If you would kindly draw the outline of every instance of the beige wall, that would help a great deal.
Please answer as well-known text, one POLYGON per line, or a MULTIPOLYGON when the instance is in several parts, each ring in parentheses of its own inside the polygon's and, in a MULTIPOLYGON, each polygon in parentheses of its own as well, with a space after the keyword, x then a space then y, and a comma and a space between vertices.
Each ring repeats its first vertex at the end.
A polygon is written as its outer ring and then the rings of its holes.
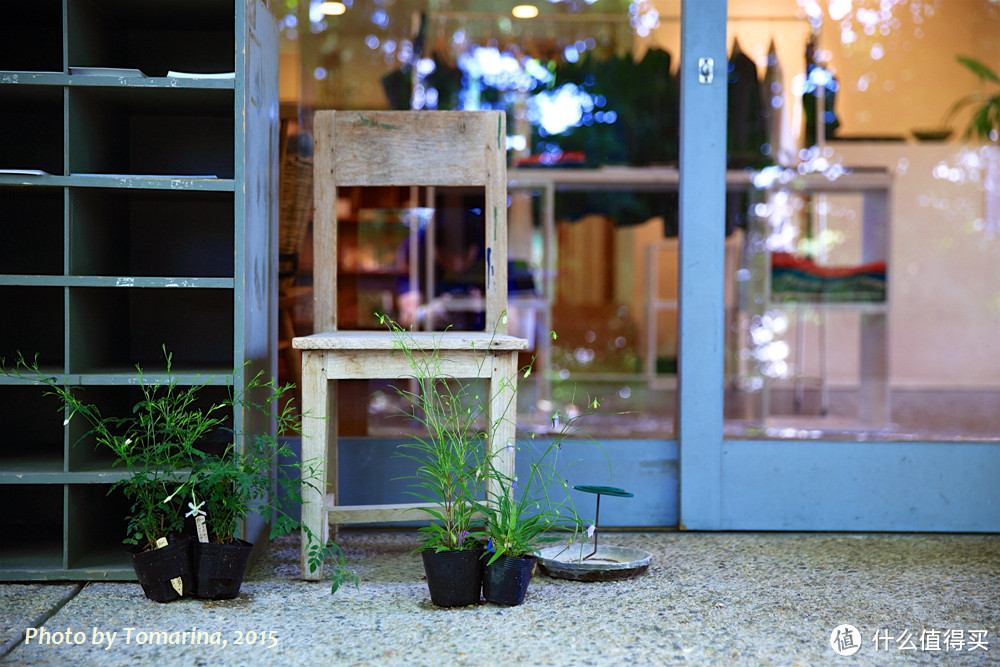
MULTIPOLYGON (((985 187, 983 181, 989 159, 1000 160, 999 150, 966 149, 957 144, 847 143, 835 145, 835 158, 847 163, 885 167, 894 174, 888 267, 889 304, 888 327, 890 381, 894 387, 1000 387, 1000 230, 991 231, 985 218, 985 187), (942 164, 963 183, 942 178, 942 164)), ((858 371, 858 316, 844 313, 829 316, 827 324, 828 367, 832 384, 856 384, 858 371)), ((837 240, 831 249, 831 263, 848 264, 860 260, 860 197, 838 196, 829 198, 830 213, 826 222, 837 240)), ((818 374, 816 328, 809 328, 806 375, 818 374)), ((788 338, 795 341, 794 326, 788 338)))
MULTIPOLYGON (((937 126, 953 102, 977 87, 977 79, 955 61, 957 55, 971 55, 996 68, 1000 66, 1000 6, 992 0, 940 0, 936 2, 902 3, 895 6, 887 35, 876 29, 874 35, 866 35, 861 22, 854 18, 834 22, 826 12, 819 40, 820 48, 829 51, 830 65, 841 85, 836 107, 843 135, 907 135, 911 128, 937 126), (857 39, 845 45, 843 27, 849 24, 857 39), (924 7, 918 23, 909 5, 924 7)), ((788 89, 804 71, 804 49, 812 29, 798 0, 728 0, 730 20, 727 32, 727 49, 738 39, 742 50, 753 58, 763 73, 769 44, 773 38, 788 89)), ((680 55, 680 0, 655 0, 662 23, 649 38, 637 40, 637 52, 655 45, 680 55)), ((854 0, 851 7, 870 9, 881 4, 872 0, 854 0)), ((801 127, 801 113, 795 112, 796 127, 801 127)), ((829 0, 816 0, 825 9, 829 0)))
MULTIPOLYGON (((859 21, 850 21, 858 40, 843 45, 840 23, 826 21, 819 45, 830 52, 830 64, 841 85, 836 106, 842 134, 861 136, 896 135, 908 141, 881 143, 833 143, 830 160, 848 165, 884 166, 895 174, 890 231, 889 281, 890 297, 889 330, 890 382, 896 387, 1000 387, 1000 232, 986 218, 987 191, 1000 192, 1000 183, 988 181, 985 163, 978 170, 969 167, 969 154, 979 155, 980 147, 963 148, 956 136, 951 143, 915 144, 909 130, 938 125, 953 102, 977 87, 976 79, 955 61, 956 54, 970 55, 1000 68, 1000 6, 989 0, 942 0, 923 4, 935 10, 916 21, 908 3, 897 5, 888 35, 866 35, 859 21), (935 175, 942 165, 962 171, 964 182, 956 183, 935 175)), ((730 0, 729 47, 735 38, 763 71, 768 46, 773 38, 788 88, 804 70, 804 47, 811 31, 796 0, 730 0)), ((838 312, 827 317, 827 368, 832 384, 855 385, 858 377, 859 315, 838 312)), ((839 239, 829 252, 832 265, 859 262, 860 197, 831 197, 828 223, 839 239)), ((662 24, 649 39, 638 41, 637 51, 656 45, 680 55, 679 0, 657 0, 662 24)), ((819 338, 815 324, 805 325, 805 375, 819 374, 819 338)), ((796 329, 794 321, 787 337, 795 359, 796 329)), ((853 7, 875 7, 873 0, 854 1, 853 7)), ((795 114, 796 127, 801 127, 801 112, 795 114)))
POLYGON ((909 129, 939 125, 954 101, 977 88, 977 79, 955 60, 957 55, 973 56, 996 68, 1000 65, 1000 6, 989 0, 946 0, 928 4, 935 8, 932 14, 915 23, 913 13, 903 5, 894 13, 901 25, 886 35, 868 36, 857 30, 858 40, 850 45, 842 44, 838 28, 824 31, 822 48, 829 49, 842 86, 837 108, 845 134, 855 135, 908 133, 909 129), (880 49, 884 50, 884 55, 876 60, 871 56, 880 49))

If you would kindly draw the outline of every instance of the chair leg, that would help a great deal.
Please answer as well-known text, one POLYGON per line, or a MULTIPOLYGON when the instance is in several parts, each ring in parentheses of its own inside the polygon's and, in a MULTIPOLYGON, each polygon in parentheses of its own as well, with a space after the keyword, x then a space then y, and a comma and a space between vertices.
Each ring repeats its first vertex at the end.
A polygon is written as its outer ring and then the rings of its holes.
POLYGON ((310 569, 309 557, 310 541, 322 540, 321 547, 325 542, 328 531, 326 505, 327 467, 327 441, 329 425, 329 412, 328 381, 324 372, 323 355, 307 351, 304 355, 302 373, 303 377, 302 466, 302 523, 304 527, 301 536, 301 573, 303 578, 309 580, 320 580, 323 575, 322 558, 316 567, 310 569))
MULTIPOLYGON (((488 455, 492 457, 495 468, 504 476, 511 478, 515 475, 515 461, 517 373, 517 352, 511 352, 497 352, 492 355, 492 366, 490 384, 489 420, 492 427, 488 455)), ((499 490, 495 486, 495 482, 488 480, 487 498, 494 497, 499 490)))

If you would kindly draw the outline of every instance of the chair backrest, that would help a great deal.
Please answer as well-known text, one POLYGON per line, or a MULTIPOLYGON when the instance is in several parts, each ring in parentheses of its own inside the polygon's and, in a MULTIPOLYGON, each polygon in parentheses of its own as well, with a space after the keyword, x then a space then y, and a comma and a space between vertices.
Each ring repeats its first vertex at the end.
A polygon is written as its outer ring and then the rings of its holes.
POLYGON ((485 189, 485 290, 486 330, 506 335, 506 324, 500 319, 507 307, 507 221, 506 144, 505 114, 500 111, 325 111, 316 111, 314 122, 315 149, 314 154, 315 211, 314 216, 314 333, 337 330, 337 187, 344 186, 480 186, 485 189))

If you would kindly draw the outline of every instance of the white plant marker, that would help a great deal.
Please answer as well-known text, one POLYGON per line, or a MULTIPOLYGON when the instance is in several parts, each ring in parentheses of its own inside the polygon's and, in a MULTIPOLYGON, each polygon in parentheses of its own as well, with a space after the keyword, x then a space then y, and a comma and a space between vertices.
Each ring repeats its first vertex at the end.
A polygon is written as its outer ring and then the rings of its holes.
MULTIPOLYGON (((183 596, 183 583, 182 578, 176 577, 171 579, 171 585, 179 595, 183 596)), ((159 537, 156 541, 157 548, 164 548, 168 546, 168 542, 166 537, 159 537)))
MULTIPOLYGON (((183 596, 183 581, 181 577, 176 577, 171 579, 171 585, 179 595, 183 596)), ((161 537, 156 540, 157 548, 164 548, 169 545, 166 537, 161 537)), ((165 503, 169 503, 180 489, 184 487, 180 487, 169 495, 163 502, 165 503)), ((125 444, 128 445, 131 440, 129 437, 125 444)))
POLYGON ((192 502, 188 503, 190 510, 185 516, 190 517, 194 516, 199 542, 204 543, 209 543, 206 524, 206 513, 202 508, 206 501, 198 502, 192 489, 192 502))

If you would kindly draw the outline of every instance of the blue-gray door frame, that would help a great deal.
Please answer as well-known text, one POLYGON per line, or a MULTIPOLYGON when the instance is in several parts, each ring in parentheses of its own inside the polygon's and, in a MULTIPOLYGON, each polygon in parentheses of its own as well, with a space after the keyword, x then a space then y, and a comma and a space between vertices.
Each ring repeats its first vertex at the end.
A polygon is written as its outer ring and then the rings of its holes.
POLYGON ((723 440, 724 365, 724 245, 727 55, 726 42, 727 0, 683 0, 681 22, 679 349, 678 434, 680 466, 679 527, 698 530, 780 530, 1000 532, 1000 442, 847 442, 723 440), (699 59, 714 61, 714 77, 710 83, 699 83, 699 59))
POLYGON ((680 454, 680 528, 718 529, 721 525, 721 457, 723 426, 724 346, 724 268, 727 75, 726 34, 727 0, 684 0, 682 4, 680 76, 681 96, 679 170, 679 314, 677 431, 680 454), (699 82, 699 68, 709 68, 711 81, 699 82))

